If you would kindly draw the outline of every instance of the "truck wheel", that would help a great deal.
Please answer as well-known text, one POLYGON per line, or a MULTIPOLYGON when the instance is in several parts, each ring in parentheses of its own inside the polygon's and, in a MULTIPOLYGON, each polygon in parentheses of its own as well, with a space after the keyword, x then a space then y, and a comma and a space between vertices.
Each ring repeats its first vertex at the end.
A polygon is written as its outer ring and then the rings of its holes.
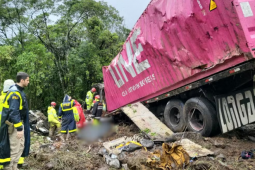
POLYGON ((157 108, 156 114, 159 119, 163 124, 164 122, 164 112, 165 106, 163 105, 161 105, 158 107, 157 108))
POLYGON ((180 100, 172 99, 174 100, 170 100, 167 104, 164 111, 164 120, 166 125, 174 132, 180 132, 184 131, 184 130, 186 126, 184 113, 183 115, 183 109, 184 105, 182 101, 180 100))
POLYGON ((212 104, 206 99, 201 97, 194 97, 196 98, 192 98, 187 101, 186 102, 184 108, 184 112, 186 116, 187 127, 189 131, 191 131, 199 133, 203 136, 207 137, 212 135, 218 131, 219 127, 216 111, 212 104))

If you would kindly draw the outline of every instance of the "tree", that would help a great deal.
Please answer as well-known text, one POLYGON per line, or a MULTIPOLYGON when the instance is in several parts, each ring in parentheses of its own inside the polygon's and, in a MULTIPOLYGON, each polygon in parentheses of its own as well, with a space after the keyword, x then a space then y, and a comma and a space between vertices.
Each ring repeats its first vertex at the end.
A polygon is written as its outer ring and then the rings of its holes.
POLYGON ((118 11, 104 2, 98 2, 94 0, 13 0, 0 0, 0 69, 1 73, 0 78, 1 83, 8 78, 15 78, 16 73, 19 71, 27 72, 30 76, 30 84, 26 92, 28 97, 30 108, 42 109, 52 101, 60 102, 63 98, 63 94, 68 94, 77 99, 84 100, 87 92, 93 84, 103 82, 102 66, 108 65, 121 49, 123 43, 129 32, 123 25, 123 18, 119 16, 118 11))
POLYGON ((33 30, 34 35, 41 41, 50 52, 54 54, 54 62, 57 69, 60 82, 61 82, 63 93, 67 93, 70 89, 69 88, 69 83, 70 77, 68 77, 70 71, 69 68, 70 52, 74 49, 80 46, 81 42, 88 40, 87 33, 91 29, 85 26, 90 20, 90 18, 94 18, 95 16, 101 20, 101 28, 116 30, 121 27, 121 24, 123 20, 118 14, 115 8, 109 7, 105 2, 97 2, 93 0, 65 0, 55 9, 49 7, 53 6, 57 4, 52 1, 48 1, 38 4, 40 2, 38 1, 32 6, 39 5, 38 10, 41 11, 41 14, 36 16, 31 22, 30 30, 33 30), (53 25, 49 25, 50 19, 50 12, 61 16, 59 20, 53 25))
MULTIPOLYGON (((13 74, 15 71, 10 68, 12 68, 12 64, 14 64, 13 59, 14 61, 13 53, 14 55, 14 50, 15 50, 13 46, 0 46, 0 82, 4 82, 4 80, 13 78, 14 77, 13 74)), ((0 86, 0 89, 2 89, 2 86, 0 86)))

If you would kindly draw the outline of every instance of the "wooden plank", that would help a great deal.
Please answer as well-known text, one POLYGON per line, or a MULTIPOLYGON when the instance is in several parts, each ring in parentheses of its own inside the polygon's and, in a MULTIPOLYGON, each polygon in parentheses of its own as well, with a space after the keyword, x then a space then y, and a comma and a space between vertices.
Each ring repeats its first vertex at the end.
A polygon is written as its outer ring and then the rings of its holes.
POLYGON ((174 133, 164 124, 152 113, 142 104, 139 102, 134 104, 133 104, 123 107, 122 110, 140 129, 140 130, 145 132, 151 139, 156 139, 169 137, 174 133))

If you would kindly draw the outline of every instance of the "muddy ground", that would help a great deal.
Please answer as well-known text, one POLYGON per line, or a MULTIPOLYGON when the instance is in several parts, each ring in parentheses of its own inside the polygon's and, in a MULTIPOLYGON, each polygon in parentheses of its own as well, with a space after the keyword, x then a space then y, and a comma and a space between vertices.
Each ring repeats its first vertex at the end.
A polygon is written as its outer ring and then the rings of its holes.
MULTIPOLYGON (((75 140, 69 141, 64 144, 55 140, 53 144, 45 137, 35 133, 31 133, 32 138, 31 145, 31 153, 29 157, 24 160, 28 163, 28 167, 25 169, 36 170, 41 170, 45 169, 52 170, 82 170, 86 169, 91 170, 106 170, 115 169, 108 166, 104 161, 103 157, 98 155, 98 152, 101 147, 103 142, 112 140, 124 136, 130 137, 141 132, 134 124, 121 122, 116 128, 116 132, 102 141, 94 143, 90 146, 83 141, 75 140)), ((255 159, 244 160, 239 157, 242 151, 247 150, 255 149, 255 142, 253 140, 252 136, 255 137, 255 132, 254 125, 247 126, 248 127, 236 130, 230 133, 210 138, 206 138, 188 137, 194 142, 216 153, 214 156, 200 158, 189 164, 185 169, 196 170, 205 170, 209 169, 216 170, 240 170, 250 170, 255 169, 255 159)), ((121 164, 127 164, 129 168, 134 170, 147 169, 152 169, 146 166, 146 161, 149 154, 156 149, 160 149, 162 146, 154 146, 153 149, 146 151, 141 149, 131 153, 123 153, 123 157, 121 160, 121 164)))

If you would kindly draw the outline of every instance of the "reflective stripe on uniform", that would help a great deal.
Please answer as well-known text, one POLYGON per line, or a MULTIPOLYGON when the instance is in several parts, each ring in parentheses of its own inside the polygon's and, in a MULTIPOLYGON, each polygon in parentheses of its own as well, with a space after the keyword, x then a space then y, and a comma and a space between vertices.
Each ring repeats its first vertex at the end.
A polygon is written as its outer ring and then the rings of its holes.
POLYGON ((69 133, 75 132, 78 130, 76 129, 68 131, 71 132, 69 133))
POLYGON ((20 105, 19 110, 22 110, 23 108, 22 102, 22 98, 19 92, 10 92, 6 98, 5 99, 3 105, 3 107, 9 109, 8 99, 9 99, 12 94, 15 94, 19 96, 20 98, 20 105))
POLYGON ((61 133, 66 133, 66 131, 61 131, 61 133))
POLYGON ((71 108, 67 109, 63 109, 62 107, 62 111, 69 111, 73 109, 71 108))
POLYGON ((18 122, 20 123, 14 124, 15 129, 16 128, 19 127, 23 125, 22 122, 18 122))
POLYGON ((11 159, 10 158, 6 158, 4 159, 0 159, 0 163, 3 163, 10 162, 11 159))

